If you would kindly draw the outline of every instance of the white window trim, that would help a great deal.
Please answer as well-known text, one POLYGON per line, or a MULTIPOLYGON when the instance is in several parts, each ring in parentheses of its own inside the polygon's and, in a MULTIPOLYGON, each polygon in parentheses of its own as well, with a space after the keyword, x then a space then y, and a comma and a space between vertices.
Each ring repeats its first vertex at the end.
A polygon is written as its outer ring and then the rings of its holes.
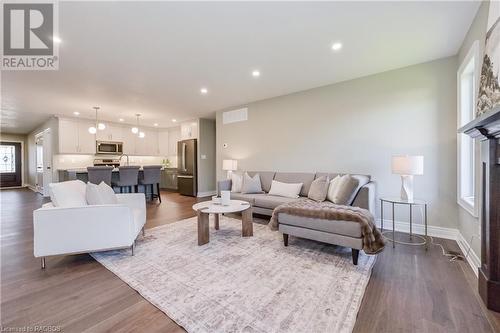
MULTIPOLYGON (((474 197, 473 204, 471 204, 471 200, 464 200, 461 196, 461 150, 461 143, 460 133, 457 134, 457 203, 474 217, 479 217, 479 188, 478 177, 480 166, 478 162, 479 160, 479 146, 475 142, 474 167, 474 197)), ((480 74, 482 62, 480 55, 479 41, 475 40, 462 62, 457 72, 457 128, 462 127, 462 116, 460 108, 461 104, 461 75, 466 67, 473 57, 476 59, 474 66, 474 75, 475 87, 478 87, 480 80, 480 74)), ((475 89, 475 93, 473 105, 476 105, 478 89, 475 89)), ((472 117, 475 118, 475 113, 472 117)))

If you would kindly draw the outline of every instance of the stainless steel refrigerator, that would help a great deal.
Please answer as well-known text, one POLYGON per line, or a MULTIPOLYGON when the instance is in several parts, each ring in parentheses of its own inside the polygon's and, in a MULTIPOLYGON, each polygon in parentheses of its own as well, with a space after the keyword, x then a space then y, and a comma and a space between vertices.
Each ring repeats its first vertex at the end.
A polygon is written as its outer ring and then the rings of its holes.
POLYGON ((178 190, 180 194, 190 196, 197 196, 197 139, 190 139, 188 140, 183 140, 178 142, 177 152, 178 156, 178 174, 177 178, 178 182, 178 190))

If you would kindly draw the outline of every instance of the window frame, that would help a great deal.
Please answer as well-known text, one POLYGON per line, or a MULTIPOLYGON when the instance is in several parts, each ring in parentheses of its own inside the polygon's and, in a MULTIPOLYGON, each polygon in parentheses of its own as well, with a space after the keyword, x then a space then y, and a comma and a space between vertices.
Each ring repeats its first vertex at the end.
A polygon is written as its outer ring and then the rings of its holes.
MULTIPOLYGON (((457 133, 457 203, 474 217, 479 217, 479 176, 478 178, 479 170, 479 147, 475 139, 472 144, 472 153, 473 159, 472 163, 473 167, 473 184, 474 200, 467 200, 462 197, 462 187, 464 186, 462 183, 462 159, 463 141, 462 143, 463 133, 457 133)), ((477 101, 478 86, 480 78, 480 73, 482 61, 480 54, 479 42, 477 39, 472 45, 457 71, 457 129, 465 125, 462 121, 462 111, 461 107, 462 101, 462 85, 461 79, 463 74, 471 61, 474 60, 474 66, 473 79, 474 87, 473 86, 472 104, 474 109, 477 101)), ((472 118, 468 121, 475 119, 476 115, 475 111, 473 108, 472 118)))

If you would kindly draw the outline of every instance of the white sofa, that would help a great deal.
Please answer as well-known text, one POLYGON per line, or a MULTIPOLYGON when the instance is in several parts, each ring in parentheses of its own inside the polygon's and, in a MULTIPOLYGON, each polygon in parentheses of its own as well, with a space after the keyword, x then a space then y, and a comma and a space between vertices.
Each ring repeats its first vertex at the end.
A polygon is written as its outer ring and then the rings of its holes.
POLYGON ((34 211, 34 257, 41 257, 42 268, 45 268, 45 257, 55 255, 85 253, 131 247, 133 256, 135 240, 145 225, 146 219, 146 212, 145 197, 143 193, 134 193, 130 194, 117 194, 117 204, 101 205, 91 205, 76 207, 56 207, 51 203, 44 204, 41 208, 34 211))

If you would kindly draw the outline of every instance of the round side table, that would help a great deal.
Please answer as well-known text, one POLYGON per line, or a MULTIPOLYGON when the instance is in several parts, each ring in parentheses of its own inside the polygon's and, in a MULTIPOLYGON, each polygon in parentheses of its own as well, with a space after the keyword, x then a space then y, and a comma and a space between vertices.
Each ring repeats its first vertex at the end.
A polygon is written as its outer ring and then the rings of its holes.
POLYGON ((385 238, 393 243, 393 249, 396 243, 406 245, 421 246, 421 245, 425 246, 426 251, 428 247, 427 234, 427 202, 423 200, 414 199, 413 201, 407 201, 400 198, 380 198, 381 204, 381 231, 385 238), (395 205, 405 205, 409 206, 409 225, 410 239, 416 237, 422 240, 422 242, 416 243, 410 243, 398 241, 395 240, 395 205), (413 206, 424 206, 424 222, 425 236, 413 234, 412 225, 413 213, 412 215, 413 206), (392 205, 392 220, 393 224, 392 229, 392 238, 385 237, 383 225, 384 221, 384 217, 383 213, 384 209, 384 203, 388 203, 392 205))

